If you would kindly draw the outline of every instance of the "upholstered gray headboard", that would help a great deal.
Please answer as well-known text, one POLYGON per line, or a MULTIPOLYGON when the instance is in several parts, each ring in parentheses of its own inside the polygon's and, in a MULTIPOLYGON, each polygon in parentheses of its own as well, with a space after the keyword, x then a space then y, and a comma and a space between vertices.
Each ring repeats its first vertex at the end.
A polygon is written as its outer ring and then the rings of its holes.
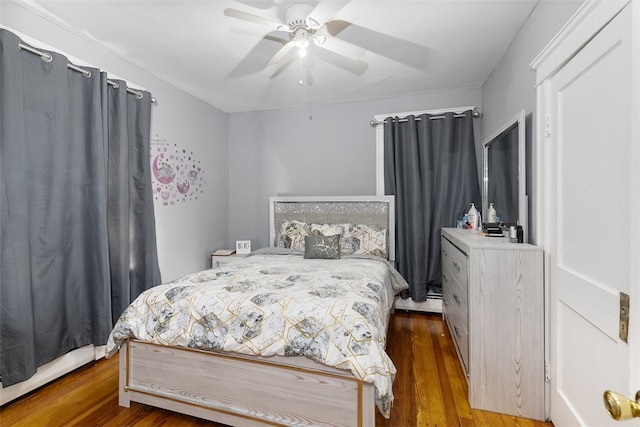
POLYGON ((271 197, 269 210, 270 216, 270 246, 276 246, 281 223, 287 220, 295 220, 308 223, 329 224, 341 224, 348 223, 374 225, 387 230, 387 243, 389 260, 395 261, 395 208, 393 196, 349 196, 337 197, 333 196, 317 197, 306 196, 302 197, 271 197))

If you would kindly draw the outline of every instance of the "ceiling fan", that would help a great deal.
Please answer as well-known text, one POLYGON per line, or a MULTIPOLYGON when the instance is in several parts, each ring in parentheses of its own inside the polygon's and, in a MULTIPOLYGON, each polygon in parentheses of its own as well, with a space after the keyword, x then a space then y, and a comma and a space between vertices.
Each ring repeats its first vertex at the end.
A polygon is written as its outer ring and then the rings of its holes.
POLYGON ((301 58, 305 57, 310 48, 316 49, 319 58, 360 76, 367 70, 368 64, 360 59, 364 54, 366 50, 331 36, 327 28, 333 16, 351 0, 343 0, 319 1, 315 7, 311 4, 301 0, 297 2, 289 2, 282 5, 284 14, 280 14, 282 21, 277 21, 270 18, 231 8, 224 9, 224 15, 269 27, 273 30, 286 33, 289 40, 282 40, 283 46, 272 56, 266 65, 274 65, 283 63, 271 78, 279 75, 295 58, 294 51, 301 58))

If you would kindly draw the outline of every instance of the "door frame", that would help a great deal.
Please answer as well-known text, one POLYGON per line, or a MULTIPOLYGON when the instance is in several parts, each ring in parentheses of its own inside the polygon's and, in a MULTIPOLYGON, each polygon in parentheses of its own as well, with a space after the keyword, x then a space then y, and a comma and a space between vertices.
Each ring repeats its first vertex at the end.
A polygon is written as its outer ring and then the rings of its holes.
MULTIPOLYGON (((554 121, 556 116, 550 95, 551 86, 549 80, 594 36, 628 5, 632 11, 633 28, 632 33, 632 74, 634 81, 631 88, 633 101, 632 114, 637 117, 640 112, 640 75, 640 56, 637 52, 640 45, 640 5, 628 0, 613 1, 587 0, 532 62, 531 67, 536 74, 536 115, 535 119, 536 137, 536 197, 538 201, 536 211, 537 224, 536 231, 536 243, 545 250, 545 265, 550 266, 550 223, 553 193, 550 180, 551 166, 556 162, 547 146, 552 143, 554 130, 558 126, 554 121)), ((550 322, 550 288, 549 267, 545 271, 545 371, 546 416, 550 416, 551 407, 550 396, 550 367, 555 361, 550 349, 550 339, 553 326, 550 322)), ((640 301, 640 286, 631 286, 631 312, 629 328, 629 342, 630 362, 640 359, 640 316, 635 308, 640 301)), ((618 390, 622 393, 628 393, 630 398, 634 396, 636 390, 640 390, 640 364, 629 363, 629 390, 618 390)), ((640 120, 630 124, 632 141, 640 141, 640 120)), ((640 242, 636 241, 630 249, 631 259, 640 259, 640 242)), ((632 174, 637 190, 640 184, 640 170, 636 169, 632 174)), ((640 277, 638 273, 639 266, 635 264, 633 277, 640 277)), ((635 144, 633 148, 635 157, 640 158, 637 153, 639 144, 635 144)), ((631 211, 640 211, 637 201, 631 211)))

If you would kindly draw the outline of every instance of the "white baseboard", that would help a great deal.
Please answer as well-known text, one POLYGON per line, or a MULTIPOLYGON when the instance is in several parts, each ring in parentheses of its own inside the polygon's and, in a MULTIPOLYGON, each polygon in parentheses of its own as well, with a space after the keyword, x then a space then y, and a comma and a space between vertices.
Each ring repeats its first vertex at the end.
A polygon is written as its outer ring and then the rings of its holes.
POLYGON ((442 299, 433 299, 429 298, 423 302, 416 302, 411 299, 402 299, 398 298, 395 303, 395 309, 415 311, 437 313, 442 313, 442 299))
POLYGON ((3 405, 29 392, 58 378, 71 371, 99 358, 104 357, 105 351, 105 346, 96 347, 92 345, 88 345, 72 351, 38 368, 36 374, 27 380, 4 388, 0 385, 0 405, 3 405))

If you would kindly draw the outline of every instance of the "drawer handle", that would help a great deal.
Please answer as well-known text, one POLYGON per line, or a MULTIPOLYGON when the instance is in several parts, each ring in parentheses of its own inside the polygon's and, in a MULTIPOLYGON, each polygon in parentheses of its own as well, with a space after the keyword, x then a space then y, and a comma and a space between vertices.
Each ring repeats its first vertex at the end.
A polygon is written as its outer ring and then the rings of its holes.
POLYGON ((448 282, 448 277, 444 274, 442 275, 443 279, 444 282, 448 282))
POLYGON ((448 252, 445 250, 442 251, 444 257, 446 257, 444 258, 448 257, 448 252))
POLYGON ((453 294, 453 297, 457 304, 460 305, 461 303, 460 299, 457 294, 453 294))
POLYGON ((454 330, 457 337, 460 338, 461 336, 457 327, 458 326, 454 326, 454 330))
POLYGON ((461 269, 459 264, 458 263, 454 261, 453 264, 453 265, 456 269, 457 270, 460 272, 461 269))

